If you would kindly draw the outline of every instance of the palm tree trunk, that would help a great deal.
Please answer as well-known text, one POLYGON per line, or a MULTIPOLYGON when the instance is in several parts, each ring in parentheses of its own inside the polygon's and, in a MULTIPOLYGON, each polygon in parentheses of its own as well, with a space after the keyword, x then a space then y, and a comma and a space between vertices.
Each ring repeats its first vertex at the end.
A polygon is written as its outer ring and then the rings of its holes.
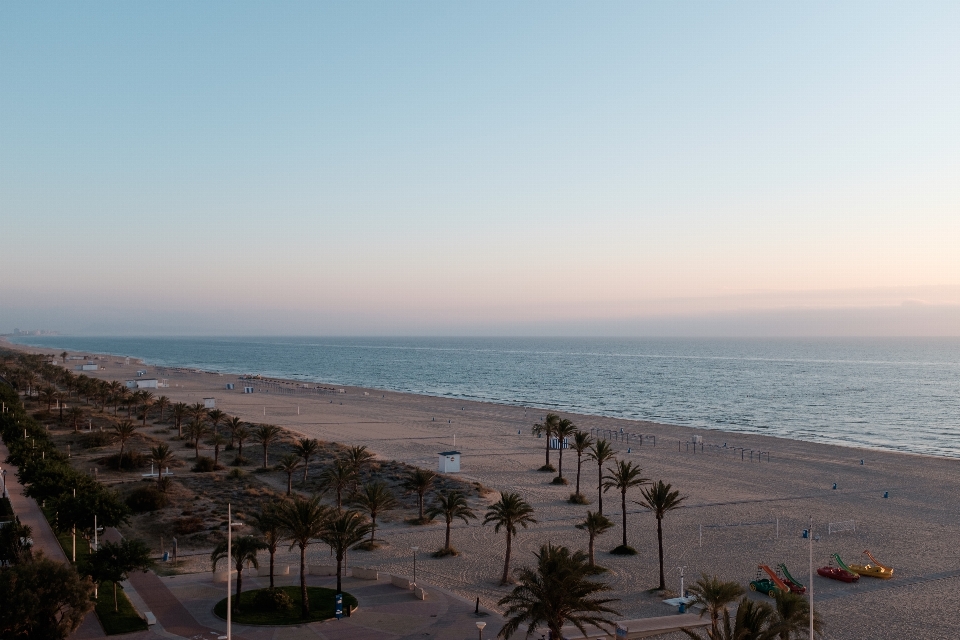
POLYGON ((419 492, 418 495, 419 520, 422 521, 424 520, 424 496, 423 492, 419 492))
POLYGON ((501 584, 507 584, 509 581, 509 568, 511 556, 512 538, 512 534, 509 528, 507 528, 506 535, 506 547, 505 560, 503 574, 501 581, 501 584))
POLYGON ((265 443, 263 446, 263 468, 266 469, 268 464, 268 459, 267 455, 268 455, 267 451, 268 445, 265 443))
POLYGON ((599 479, 598 480, 598 514, 603 516, 603 508, 602 495, 603 489, 602 485, 603 481, 602 475, 602 462, 598 466, 599 479))
POLYGON ((269 554, 270 572, 269 579, 270 577, 270 588, 273 589, 274 587, 274 571, 275 553, 275 549, 271 549, 269 554))
POLYGON ((339 594, 342 590, 341 580, 342 572, 342 563, 344 558, 344 554, 338 551, 337 556, 337 591, 339 594))
POLYGON ((199 439, 198 439, 196 440, 195 441, 195 458, 199 459, 199 439))
POLYGON ((238 564, 237 569, 238 574, 237 578, 236 593, 232 603, 235 613, 239 612, 239 602, 240 596, 242 589, 242 578, 243 564, 242 562, 238 564))
POLYGON ((113 591, 115 607, 115 612, 119 611, 118 610, 117 584, 116 580, 113 583, 113 591))
POLYGON ((558 477, 562 478, 563 475, 562 470, 563 446, 563 441, 558 441, 559 448, 558 453, 559 458, 558 463, 558 477))
POLYGON ((545 466, 550 466, 550 440, 551 432, 547 431, 545 434, 546 438, 545 461, 545 466))
POLYGON ((305 552, 306 545, 300 545, 301 565, 300 576, 301 598, 302 603, 301 610, 301 618, 309 618, 309 607, 307 589, 305 575, 306 577, 305 552))
POLYGON ((448 518, 446 522, 446 536, 445 549, 449 550, 451 548, 450 546, 451 524, 451 520, 448 518))
POLYGON ((595 536, 593 532, 590 532, 589 537, 588 549, 589 555, 589 562, 591 567, 595 566, 595 552, 594 554, 595 546, 595 536))
POLYGON ((576 482, 576 495, 580 496, 580 488, 581 466, 581 454, 578 453, 577 469, 576 482))
POLYGON ((291 495, 292 491, 292 472, 288 472, 288 485, 286 495, 291 495))
POLYGON ((309 459, 305 457, 304 462, 305 462, 304 467, 303 482, 305 485, 307 481, 308 467, 309 459))
POLYGON ((625 488, 622 492, 622 512, 623 532, 622 543, 625 548, 627 545, 627 524, 626 501, 626 491, 625 488))
POLYGON ((371 513, 371 535, 370 542, 372 546, 375 539, 376 519, 376 515, 373 513, 371 513))
POLYGON ((121 444, 120 451, 120 455, 118 461, 118 471, 122 471, 122 457, 124 448, 121 444))
MULTIPOLYGON (((663 554, 662 529, 662 519, 658 517, 657 520, 659 554, 660 574, 660 581, 659 590, 665 590, 665 584, 663 554)), ((681 592, 680 597, 685 596, 681 592)))

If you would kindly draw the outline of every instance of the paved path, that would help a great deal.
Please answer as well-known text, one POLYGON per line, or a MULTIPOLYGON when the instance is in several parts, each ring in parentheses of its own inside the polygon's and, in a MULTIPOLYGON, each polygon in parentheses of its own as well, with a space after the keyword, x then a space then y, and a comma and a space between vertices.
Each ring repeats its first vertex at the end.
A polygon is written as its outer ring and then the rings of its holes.
MULTIPOLYGON (((24 495, 24 489, 17 479, 17 466, 3 462, 3 467, 6 471, 6 486, 13 511, 22 523, 30 527, 35 550, 42 550, 47 558, 66 563, 68 559, 62 549, 56 536, 35 500, 24 495)), ((87 615, 79 628, 72 637, 83 640, 106 637, 95 613, 91 610, 87 615)), ((0 440, 0 461, 5 461, 10 454, 4 443, 0 440)))

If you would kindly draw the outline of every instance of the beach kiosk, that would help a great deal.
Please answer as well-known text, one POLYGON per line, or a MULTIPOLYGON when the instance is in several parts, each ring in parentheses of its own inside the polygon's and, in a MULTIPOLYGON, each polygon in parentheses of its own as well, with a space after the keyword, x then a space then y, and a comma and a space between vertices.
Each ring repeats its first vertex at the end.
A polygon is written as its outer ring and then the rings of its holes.
POLYGON ((438 463, 438 471, 442 473, 452 473, 460 471, 460 462, 461 452, 457 451, 447 451, 438 453, 439 458, 438 463))
POLYGON ((203 398, 204 408, 209 409, 214 409, 216 406, 216 399, 212 397, 203 398))

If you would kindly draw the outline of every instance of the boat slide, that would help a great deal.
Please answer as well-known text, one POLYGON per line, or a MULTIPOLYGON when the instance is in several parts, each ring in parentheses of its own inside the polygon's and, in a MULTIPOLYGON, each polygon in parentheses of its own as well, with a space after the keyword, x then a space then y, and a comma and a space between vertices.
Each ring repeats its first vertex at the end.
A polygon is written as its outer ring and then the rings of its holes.
POLYGON ((861 575, 865 575, 869 577, 884 579, 889 579, 893 577, 893 568, 882 564, 876 560, 869 550, 865 550, 863 553, 868 556, 872 563, 863 565, 859 564, 855 564, 851 565, 851 570, 861 575))
POLYGON ((764 571, 769 575, 771 580, 781 591, 786 592, 790 592, 789 586, 783 582, 777 574, 769 566, 765 565, 758 565, 758 567, 764 571))
POLYGON ((788 570, 785 564, 778 564, 778 569, 782 572, 791 591, 798 593, 804 593, 806 589, 804 585, 793 577, 788 570))

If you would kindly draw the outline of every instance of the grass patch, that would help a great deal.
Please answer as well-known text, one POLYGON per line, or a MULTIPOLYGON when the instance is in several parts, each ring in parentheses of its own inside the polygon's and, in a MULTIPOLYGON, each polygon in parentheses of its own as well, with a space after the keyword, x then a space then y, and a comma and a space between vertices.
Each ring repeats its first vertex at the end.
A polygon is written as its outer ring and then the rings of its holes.
POLYGON ((444 547, 437 551, 432 554, 432 557, 439 558, 450 556, 459 556, 459 551, 452 547, 444 547))
POLYGON ((558 476, 552 480, 552 484, 557 485, 568 485, 569 481, 565 478, 558 476))
POLYGON ((367 540, 353 547, 353 549, 365 551, 373 551, 380 548, 382 546, 379 542, 375 541, 371 541, 367 540))
POLYGON ((408 524, 418 526, 426 525, 431 523, 431 519, 424 517, 425 518, 416 517, 414 518, 407 519, 404 521, 408 524))
POLYGON ((546 464, 544 465, 538 469, 538 471, 543 472, 556 472, 556 468, 552 465, 550 464, 546 464))
POLYGON ((636 555, 638 552, 634 548, 627 545, 619 545, 619 546, 611 550, 609 554, 616 555, 636 555))
POLYGON ((583 494, 576 493, 572 493, 569 498, 568 501, 573 504, 582 505, 586 505, 591 503, 583 494))
POLYGON ((96 613, 107 635, 121 634, 145 630, 149 627, 146 622, 140 617, 119 584, 117 593, 118 611, 114 612, 113 591, 113 582, 104 582, 99 585, 98 598, 96 602, 96 613))
MULTIPOLYGON (((256 604, 256 597, 259 590, 244 591, 240 596, 239 611, 233 614, 232 620, 239 624, 280 626, 281 625, 295 625, 334 618, 335 604, 334 597, 337 592, 333 589, 318 587, 308 587, 308 600, 310 608, 310 616, 305 619, 301 617, 301 595, 299 586, 278 587, 291 599, 293 606, 287 610, 278 611, 258 608, 256 604)), ((357 599, 349 593, 343 592, 344 616, 349 608, 356 608, 357 599)), ((226 620, 226 597, 215 605, 214 614, 222 619, 226 620)))

